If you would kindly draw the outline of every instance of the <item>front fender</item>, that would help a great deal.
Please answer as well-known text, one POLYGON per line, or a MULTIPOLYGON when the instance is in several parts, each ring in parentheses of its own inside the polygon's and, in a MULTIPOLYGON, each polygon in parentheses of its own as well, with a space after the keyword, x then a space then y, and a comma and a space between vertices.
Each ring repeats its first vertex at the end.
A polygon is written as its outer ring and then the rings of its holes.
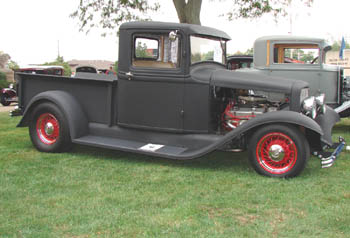
POLYGON ((70 134, 72 139, 78 138, 88 133, 88 122, 86 114, 77 100, 70 94, 66 92, 62 91, 47 91, 38 94, 32 98, 26 107, 22 118, 17 127, 23 127, 28 126, 31 119, 31 113, 36 106, 43 102, 51 102, 59 107, 65 116, 68 122, 69 126, 70 134))
POLYGON ((330 146, 333 144, 332 139, 332 129, 336 122, 338 122, 340 119, 339 115, 331 108, 327 106, 326 109, 326 114, 320 115, 314 120, 300 113, 292 111, 279 111, 267 113, 246 122, 232 131, 225 135, 224 141, 227 142, 240 135, 257 127, 262 126, 266 124, 278 123, 282 123, 294 125, 301 126, 305 128, 314 133, 318 134, 320 138, 319 141, 311 141, 313 145, 317 144, 319 148, 324 144, 330 146))
POLYGON ((6 94, 10 97, 15 97, 16 95, 16 91, 14 89, 8 88, 4 88, 1 90, 1 94, 6 94))
POLYGON ((264 125, 271 124, 281 123, 286 124, 301 126, 317 134, 322 138, 324 136, 324 132, 321 126, 314 120, 300 113, 292 111, 276 111, 274 112, 269 112, 248 121, 238 127, 225 135, 224 141, 227 142, 240 135, 252 130, 253 129, 264 125))
POLYGON ((292 111, 277 111, 273 112, 266 113, 255 118, 249 120, 243 124, 239 126, 219 139, 209 145, 202 148, 194 151, 189 151, 182 154, 179 159, 189 159, 199 157, 215 150, 221 147, 227 143, 240 136, 243 134, 250 132, 256 128, 266 125, 271 124, 288 124, 292 125, 301 126, 305 128, 310 132, 317 136, 318 140, 312 144, 317 144, 320 146, 324 134, 323 130, 319 124, 315 121, 308 117, 300 113, 292 111))

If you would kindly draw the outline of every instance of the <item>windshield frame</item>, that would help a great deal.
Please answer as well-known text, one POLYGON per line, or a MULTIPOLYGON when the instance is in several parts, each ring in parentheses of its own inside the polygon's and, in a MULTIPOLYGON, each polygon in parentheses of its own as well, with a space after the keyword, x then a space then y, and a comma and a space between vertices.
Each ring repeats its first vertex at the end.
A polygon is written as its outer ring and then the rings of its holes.
POLYGON ((190 55, 189 53, 190 59, 190 65, 192 65, 204 62, 211 63, 215 63, 220 64, 225 66, 227 61, 226 53, 227 41, 229 40, 221 38, 212 36, 201 35, 197 34, 192 34, 190 35, 189 36, 189 41, 190 55), (219 42, 221 51, 222 53, 222 61, 220 62, 213 59, 214 60, 202 60, 194 62, 192 60, 192 42, 193 38, 201 38, 205 40, 210 40, 219 42))

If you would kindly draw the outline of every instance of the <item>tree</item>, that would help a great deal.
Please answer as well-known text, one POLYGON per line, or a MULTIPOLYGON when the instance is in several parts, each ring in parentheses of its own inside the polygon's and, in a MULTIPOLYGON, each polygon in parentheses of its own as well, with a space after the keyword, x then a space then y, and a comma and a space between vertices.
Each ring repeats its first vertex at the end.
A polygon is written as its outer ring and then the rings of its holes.
MULTIPOLYGON (((332 50, 335 51, 339 51, 341 46, 341 40, 333 42, 332 46, 332 50)), ((350 44, 345 41, 345 49, 350 49, 350 44)))
POLYGON ((118 70, 118 61, 115 61, 114 66, 114 70, 117 74, 118 70))
POLYGON ((8 65, 8 68, 14 71, 20 68, 17 62, 16 62, 12 60, 10 60, 7 65, 8 65))
POLYGON ((136 51, 135 53, 136 57, 141 58, 145 58, 150 55, 147 54, 147 46, 144 42, 143 46, 141 42, 138 42, 137 46, 136 47, 136 51))
POLYGON ((1 51, 0 52, 0 69, 4 69, 11 57, 7 54, 1 51))
MULTIPOLYGON (((160 7, 160 2, 151 3, 146 0, 81 0, 77 10, 71 14, 71 17, 77 18, 80 23, 80 30, 88 32, 92 28, 97 27, 101 27, 104 29, 114 29, 124 22, 136 20, 150 20, 150 13, 157 11, 160 7)), ((292 0, 216 0, 219 1, 228 1, 232 2, 231 7, 227 12, 222 14, 228 18, 228 20, 233 20, 237 18, 258 18, 265 14, 270 13, 276 17, 282 15, 286 15, 286 7, 291 4, 292 0)), ((200 19, 202 0, 172 0, 174 6, 180 23, 201 24, 200 19)), ((312 0, 294 0, 304 2, 307 6, 311 6, 312 0)))

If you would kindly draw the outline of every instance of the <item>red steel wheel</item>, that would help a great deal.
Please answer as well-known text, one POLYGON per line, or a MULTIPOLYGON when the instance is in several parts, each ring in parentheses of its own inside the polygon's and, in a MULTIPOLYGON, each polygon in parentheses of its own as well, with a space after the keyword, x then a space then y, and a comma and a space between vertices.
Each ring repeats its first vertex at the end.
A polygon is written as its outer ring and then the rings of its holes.
POLYGON ((41 115, 38 117, 36 126, 37 130, 37 134, 41 142, 45 144, 50 145, 56 142, 59 137, 60 133, 59 132, 59 127, 60 129, 59 123, 55 116, 50 113, 45 113, 41 115))
POLYGON ((268 172, 274 174, 282 174, 288 172, 295 164, 298 158, 298 155, 296 146, 292 139, 288 136, 282 133, 269 133, 262 137, 258 143, 256 149, 256 157, 258 162, 261 166, 264 169, 268 172))
POLYGON ((249 154, 249 160, 255 170, 260 174, 272 177, 293 177, 298 175, 305 167, 308 158, 310 154, 309 144, 304 135, 297 126, 282 124, 271 124, 260 128, 253 133, 248 146, 249 154))
POLYGON ((29 124, 29 131, 31 139, 33 144, 39 151, 48 152, 61 152, 69 150, 71 146, 71 139, 69 129, 69 125, 65 116, 59 108, 55 104, 48 102, 43 102, 38 105, 33 109, 32 113, 32 117, 29 124))

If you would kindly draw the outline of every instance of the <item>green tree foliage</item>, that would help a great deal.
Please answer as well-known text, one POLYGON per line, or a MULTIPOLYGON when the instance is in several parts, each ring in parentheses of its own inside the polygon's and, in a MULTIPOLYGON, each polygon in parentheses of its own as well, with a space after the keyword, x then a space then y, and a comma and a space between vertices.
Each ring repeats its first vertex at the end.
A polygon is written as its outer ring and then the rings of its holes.
POLYGON ((246 55, 253 55, 254 53, 254 49, 252 48, 248 49, 243 53, 246 55))
POLYGON ((300 49, 296 49, 290 50, 292 49, 286 49, 285 52, 285 56, 297 60, 305 62, 310 63, 315 59, 316 55, 315 56, 315 51, 310 51, 306 53, 304 50, 300 49))
MULTIPOLYGON (((339 51, 341 46, 341 40, 333 42, 332 46, 332 50, 335 51, 339 51)), ((345 49, 350 49, 350 44, 345 41, 345 49)))
POLYGON ((244 52, 239 51, 239 50, 234 53, 233 55, 249 55, 253 56, 253 52, 254 54, 253 49, 254 48, 249 48, 251 49, 248 49, 244 52))
POLYGON ((51 62, 47 62, 44 64, 42 65, 49 65, 62 66, 64 69, 64 75, 67 76, 71 76, 71 74, 72 72, 70 67, 68 63, 63 60, 65 59, 61 56, 58 56, 55 61, 51 62))
POLYGON ((214 51, 209 51, 209 52, 201 54, 202 53, 196 53, 191 55, 191 62, 193 63, 203 61, 210 61, 214 59, 214 51))
MULTIPOLYGON (((151 20, 150 16, 161 7, 161 1, 133 0, 80 0, 77 10, 72 13, 71 17, 78 19, 80 26, 80 30, 88 32, 92 28, 96 27, 106 29, 116 29, 121 23, 136 20, 151 20)), ((285 8, 291 4, 291 0, 215 0, 217 1, 211 0, 212 4, 216 4, 221 1, 230 2, 231 7, 227 12, 220 14, 226 16, 229 20, 233 20, 237 18, 257 18, 269 13, 273 14, 275 17, 287 15, 285 8)), ((200 19, 202 0, 172 0, 175 9, 180 23, 201 24, 200 19)), ((313 0, 293 0, 296 1, 301 1, 305 3, 305 6, 311 6, 313 0)), ((214 10, 212 14, 217 14, 214 10)))
POLYGON ((77 10, 71 14, 71 17, 79 19, 80 25, 80 30, 83 30, 87 28, 87 32, 92 28, 97 27, 101 27, 104 29, 114 29, 119 26, 123 22, 127 21, 140 20, 151 20, 147 14, 147 13, 156 11, 160 8, 158 3, 151 4, 146 0, 134 0, 130 1, 124 0, 81 0, 77 10))
POLYGON ((6 79, 6 74, 0 71, 0 89, 5 88, 9 86, 10 82, 9 83, 6 79))
POLYGON ((5 80, 6 80, 6 74, 0 71, 0 81, 5 80))
POLYGON ((135 56, 138 58, 144 58, 149 57, 149 54, 147 52, 147 46, 144 42, 143 46, 141 42, 138 42, 137 47, 136 45, 135 56))
POLYGON ((19 67, 18 63, 12 60, 11 59, 8 63, 8 66, 10 69, 15 71, 15 70, 19 69, 19 67))
POLYGON ((115 61, 114 66, 114 70, 117 74, 118 70, 118 61, 115 61))

